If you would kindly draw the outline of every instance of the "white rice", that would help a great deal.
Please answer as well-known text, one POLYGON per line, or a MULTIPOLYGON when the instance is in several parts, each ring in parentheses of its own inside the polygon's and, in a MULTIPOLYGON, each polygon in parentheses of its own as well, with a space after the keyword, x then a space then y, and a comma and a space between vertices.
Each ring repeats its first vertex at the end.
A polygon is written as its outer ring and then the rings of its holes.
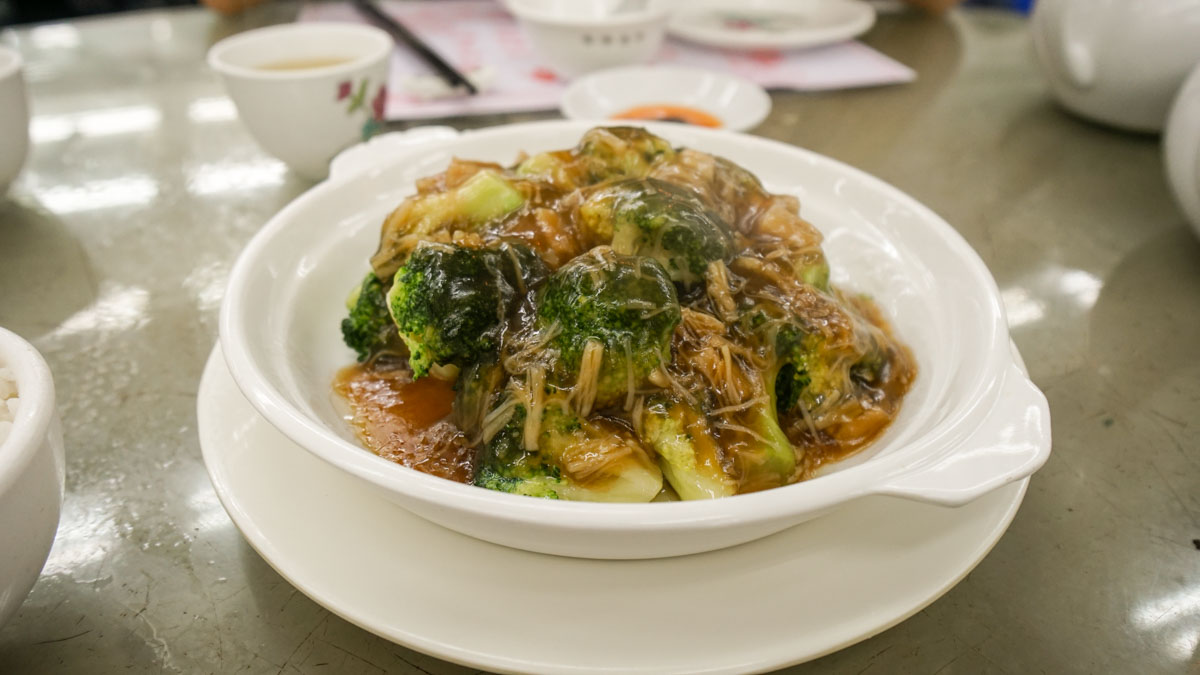
POLYGON ((11 431, 19 403, 19 399, 15 379, 10 369, 0 365, 0 445, 2 445, 11 431))

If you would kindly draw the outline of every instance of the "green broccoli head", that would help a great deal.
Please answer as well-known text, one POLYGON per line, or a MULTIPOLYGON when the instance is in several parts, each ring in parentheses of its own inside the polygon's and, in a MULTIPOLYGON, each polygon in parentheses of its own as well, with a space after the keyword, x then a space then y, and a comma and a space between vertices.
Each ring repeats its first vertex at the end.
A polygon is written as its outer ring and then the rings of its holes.
POLYGON ((798 326, 792 323, 785 323, 778 328, 775 340, 775 350, 774 367, 771 371, 774 375, 774 393, 777 412, 782 415, 794 410, 803 398, 806 407, 811 407, 821 395, 813 385, 815 375, 820 379, 822 367, 820 356, 820 337, 806 333, 798 326))
POLYGON ((798 412, 798 406, 802 403, 807 410, 814 409, 839 390, 839 378, 831 363, 835 357, 830 352, 822 335, 806 329, 777 306, 761 303, 742 315, 739 323, 743 331, 754 336, 770 349, 772 361, 766 372, 766 387, 774 403, 775 411, 780 417, 798 412))
POLYGON ((709 263, 729 257, 733 248, 732 232, 727 224, 692 192, 658 179, 629 179, 601 187, 579 206, 579 222, 595 239, 611 243, 613 250, 620 254, 651 256, 662 265, 674 281, 687 285, 702 281, 709 263))
MULTIPOLYGON (((595 407, 605 407, 627 398, 630 391, 643 385, 647 377, 661 365, 669 361, 671 336, 682 316, 674 286, 662 266, 650 258, 619 255, 607 247, 598 247, 562 266, 546 283, 537 309, 537 327, 544 331, 558 326, 548 345, 560 353, 554 377, 558 386, 578 386, 580 400, 587 401, 593 396, 595 407)), ((585 413, 592 407, 585 403, 582 408, 585 413)))
MULTIPOLYGON (((647 502, 657 496, 662 487, 662 474, 628 432, 616 425, 580 417, 570 410, 560 398, 545 401, 536 430, 537 447, 531 450, 525 447, 526 427, 531 422, 526 405, 517 403, 507 423, 482 449, 474 484, 488 489, 534 497, 580 501, 647 502)), ((496 406, 512 405, 510 400, 496 406)))
POLYGON ((674 157, 675 151, 666 140, 656 136, 641 128, 616 126, 612 127, 596 127, 585 133, 576 148, 576 155, 584 160, 592 183, 613 178, 642 177, 648 173, 652 164, 662 159, 668 160, 674 157))
POLYGON ((741 452, 739 458, 742 465, 744 483, 756 487, 764 485, 775 486, 792 482, 797 465, 797 451, 781 427, 776 407, 769 401, 750 408, 736 415, 742 425, 750 431, 756 441, 749 450, 741 452))
POLYGON ((542 498, 559 499, 558 490, 563 483, 558 467, 544 460, 539 453, 525 451, 523 441, 527 412, 523 405, 517 404, 507 424, 483 447, 480 454, 474 482, 476 486, 497 491, 542 498))
POLYGON ((463 367, 492 356, 498 351, 505 320, 519 293, 544 278, 546 270, 534 253, 518 253, 519 246, 506 244, 498 249, 479 249, 422 241, 397 272, 387 298, 387 305, 401 338, 410 350, 409 362, 415 378, 425 376, 434 365, 463 367))
POLYGON ((491 168, 479 171, 459 186, 443 191, 415 195, 408 198, 385 219, 382 229, 379 247, 370 262, 378 277, 386 278, 394 274, 409 253, 412 238, 429 236, 434 233, 458 230, 476 230, 486 224, 503 218, 523 207, 528 199, 518 186, 491 168))
POLYGON ((648 402, 643 414, 640 439, 655 451, 664 477, 682 500, 708 499, 732 495, 737 492, 737 482, 728 472, 722 462, 723 450, 718 444, 713 431, 702 411, 686 402, 662 398, 648 402))
POLYGON ((369 272, 351 294, 346 303, 349 314, 341 323, 341 330, 345 344, 355 350, 359 362, 365 361, 373 354, 386 347, 396 336, 395 326, 389 314, 382 282, 373 273, 369 272))

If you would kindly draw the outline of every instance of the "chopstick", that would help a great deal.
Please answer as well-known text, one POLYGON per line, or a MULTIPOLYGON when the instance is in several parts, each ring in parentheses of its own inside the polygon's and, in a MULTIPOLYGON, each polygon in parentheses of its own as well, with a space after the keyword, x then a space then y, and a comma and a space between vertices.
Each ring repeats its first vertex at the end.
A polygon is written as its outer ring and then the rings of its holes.
POLYGON ((351 0, 351 4, 363 15, 391 34, 393 38, 409 47, 438 72, 438 73, 451 87, 462 86, 471 94, 477 94, 478 90, 468 79, 445 61, 427 45, 394 18, 386 14, 370 0, 351 0))

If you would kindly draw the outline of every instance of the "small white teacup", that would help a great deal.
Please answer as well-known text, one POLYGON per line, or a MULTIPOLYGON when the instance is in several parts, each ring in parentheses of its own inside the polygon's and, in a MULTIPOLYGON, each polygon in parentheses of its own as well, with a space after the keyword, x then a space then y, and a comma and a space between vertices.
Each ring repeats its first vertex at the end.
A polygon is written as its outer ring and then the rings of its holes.
POLYGON ((14 50, 0 46, 0 195, 4 194, 9 184, 15 179, 24 163, 28 151, 29 137, 29 116, 24 82, 22 74, 22 61, 20 55, 14 50))
POLYGON ((325 177, 332 157, 353 143, 367 139, 382 127, 389 64, 393 41, 387 33, 372 26, 342 23, 297 23, 257 29, 224 39, 208 50, 208 65, 220 75, 246 126, 263 148, 280 159, 300 175, 316 181, 325 177))

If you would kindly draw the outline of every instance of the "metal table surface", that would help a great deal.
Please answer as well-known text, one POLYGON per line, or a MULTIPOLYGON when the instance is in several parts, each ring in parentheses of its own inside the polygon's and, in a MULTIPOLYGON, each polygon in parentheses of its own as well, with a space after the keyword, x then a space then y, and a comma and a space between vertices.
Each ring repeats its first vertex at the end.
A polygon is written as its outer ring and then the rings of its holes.
MULTIPOLYGON (((1071 118, 1052 105, 1034 63, 1025 19, 995 12, 958 12, 943 20, 915 15, 885 16, 865 40, 921 73, 912 85, 832 93, 775 93, 775 110, 757 133, 816 150, 876 174, 928 204, 961 231, 988 264, 1002 289, 1016 340, 1053 411, 1054 450, 1009 531, 980 566, 941 600, 893 629, 789 673, 1200 673, 1200 292, 1200 246, 1167 192, 1158 138, 1118 133, 1071 118)), ((34 341, 55 371, 68 454, 67 496, 56 542, 42 576, 20 612, 0 633, 0 673, 180 672, 185 673, 447 673, 470 672, 381 640, 333 616, 291 588, 247 545, 217 502, 200 459, 195 413, 198 378, 216 335, 216 312, 230 265, 244 243, 278 209, 309 186, 255 146, 202 58, 208 45, 231 32, 292 17, 297 6, 277 3, 233 20, 197 10, 153 12, 7 31, 0 38, 25 54, 33 109, 33 149, 24 173, 0 207, 0 323, 34 341)), ((457 126, 478 126, 553 114, 451 120, 457 126)))

